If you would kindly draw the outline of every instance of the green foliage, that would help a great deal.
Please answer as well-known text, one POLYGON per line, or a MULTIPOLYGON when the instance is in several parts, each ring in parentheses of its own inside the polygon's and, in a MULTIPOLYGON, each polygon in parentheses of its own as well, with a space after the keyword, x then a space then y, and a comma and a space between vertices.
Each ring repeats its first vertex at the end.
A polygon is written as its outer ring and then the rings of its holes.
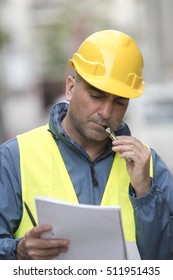
POLYGON ((7 33, 5 33, 5 32, 0 26, 0 50, 9 40, 7 33))

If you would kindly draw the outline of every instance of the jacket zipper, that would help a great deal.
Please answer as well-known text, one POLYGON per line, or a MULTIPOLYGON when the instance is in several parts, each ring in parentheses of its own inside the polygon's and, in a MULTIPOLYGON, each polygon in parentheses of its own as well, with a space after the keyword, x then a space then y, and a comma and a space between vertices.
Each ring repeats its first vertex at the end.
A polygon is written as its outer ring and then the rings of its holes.
POLYGON ((92 163, 90 163, 90 168, 91 172, 92 180, 93 185, 96 187, 98 186, 98 182, 96 178, 95 177, 95 172, 94 167, 92 163))

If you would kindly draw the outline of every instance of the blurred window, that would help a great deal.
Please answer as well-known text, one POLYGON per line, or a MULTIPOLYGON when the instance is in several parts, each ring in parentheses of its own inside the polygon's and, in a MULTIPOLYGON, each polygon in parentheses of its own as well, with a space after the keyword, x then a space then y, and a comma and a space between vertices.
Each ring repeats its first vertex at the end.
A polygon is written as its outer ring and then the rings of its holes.
POLYGON ((173 97, 172 99, 160 100, 162 99, 153 102, 147 103, 143 106, 146 106, 142 109, 145 111, 145 121, 151 124, 155 124, 153 125, 168 123, 173 123, 173 97))
POLYGON ((60 1, 54 0, 48 0, 50 1, 44 0, 32 0, 30 4, 31 9, 44 9, 56 7, 57 5, 60 1))
MULTIPOLYGON (((5 5, 8 4, 10 2, 10 0, 0 0, 0 5, 5 5)), ((13 1, 11 0, 11 1, 13 1)))

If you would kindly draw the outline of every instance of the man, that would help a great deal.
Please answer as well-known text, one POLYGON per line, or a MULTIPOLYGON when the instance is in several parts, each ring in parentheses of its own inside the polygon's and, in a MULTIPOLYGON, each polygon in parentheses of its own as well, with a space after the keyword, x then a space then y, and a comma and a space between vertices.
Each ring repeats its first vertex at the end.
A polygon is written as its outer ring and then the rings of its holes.
POLYGON ((122 209, 122 215, 125 238, 128 243, 132 252, 137 244, 141 259, 173 259, 173 231, 172 227, 173 203, 173 180, 170 172, 162 160, 155 151, 131 136, 128 126, 123 121, 130 99, 140 97, 143 91, 143 77, 142 73, 143 61, 140 51, 134 40, 124 33, 113 30, 104 30, 95 33, 88 37, 82 44, 69 62, 74 69, 74 76, 67 76, 65 91, 67 102, 55 105, 51 113, 49 125, 41 127, 18 136, 14 139, 8 141, 1 146, 0 160, 0 259, 51 259, 56 256, 67 251, 70 247, 70 240, 62 239, 42 240, 40 234, 51 230, 50 224, 36 226, 34 221, 36 217, 34 199, 35 195, 42 195, 76 203, 99 205, 120 205, 122 209), (112 141, 105 131, 108 126, 116 135, 116 139, 112 141))

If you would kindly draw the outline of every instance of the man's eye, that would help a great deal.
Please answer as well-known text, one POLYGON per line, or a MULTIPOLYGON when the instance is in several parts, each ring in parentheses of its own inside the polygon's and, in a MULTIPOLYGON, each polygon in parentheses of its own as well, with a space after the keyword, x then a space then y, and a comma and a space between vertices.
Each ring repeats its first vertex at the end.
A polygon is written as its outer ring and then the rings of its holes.
POLYGON ((96 99, 101 99, 101 96, 95 95, 91 95, 91 98, 96 99))
POLYGON ((121 106, 125 106, 129 103, 123 101, 117 100, 115 100, 115 104, 117 104, 121 106))
POLYGON ((122 102, 117 101, 116 104, 121 105, 119 106, 123 106, 126 105, 122 102))

